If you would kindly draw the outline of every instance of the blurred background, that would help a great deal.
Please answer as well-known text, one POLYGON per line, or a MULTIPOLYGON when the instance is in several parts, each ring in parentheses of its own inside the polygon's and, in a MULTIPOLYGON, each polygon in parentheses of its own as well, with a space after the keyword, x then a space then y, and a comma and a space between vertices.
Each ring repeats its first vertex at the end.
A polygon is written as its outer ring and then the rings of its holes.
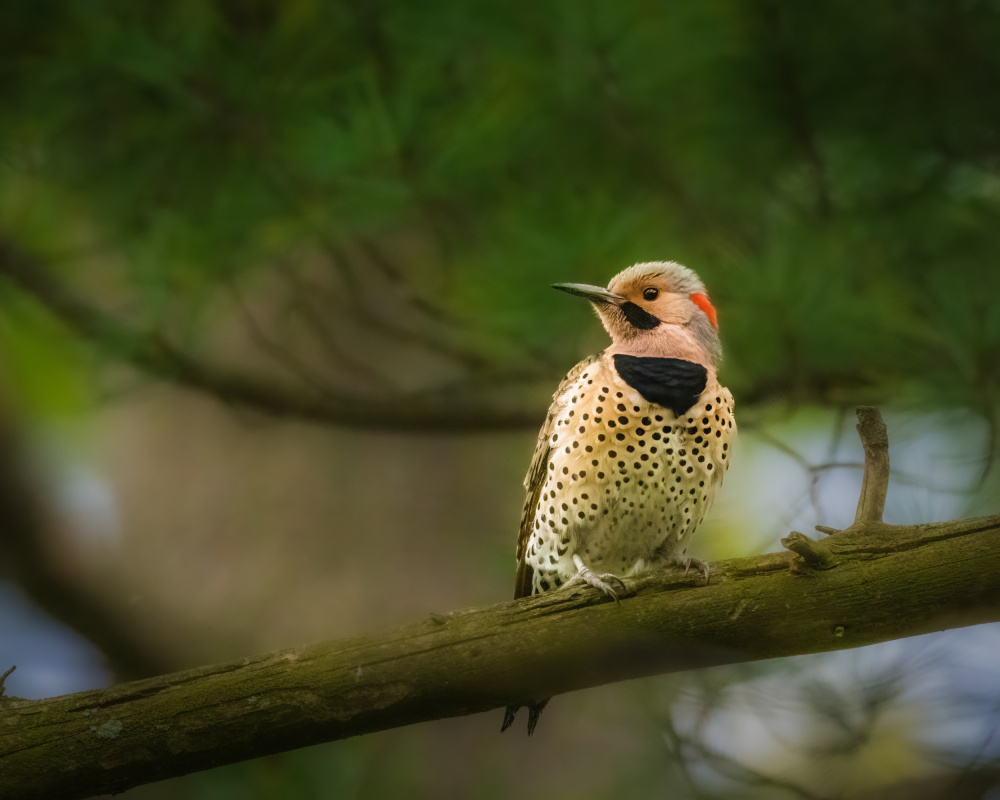
MULTIPOLYGON (((894 468, 885 521, 912 524, 996 512, 1000 344, 1000 4, 994 0, 903 1, 881 4, 719 0, 505 3, 278 0, 90 0, 7 0, 0 15, 0 671, 15 663, 9 694, 41 698, 316 640, 374 632, 421 615, 508 600, 523 478, 551 392, 571 365, 606 342, 586 304, 550 291, 552 281, 603 283, 633 261, 677 259, 702 275, 716 307, 742 437, 725 485, 691 552, 709 560, 772 551, 788 530, 850 524, 858 497, 862 453, 853 428, 856 403, 880 404, 888 422, 894 468)), ((981 626, 856 650, 635 681, 556 698, 531 741, 521 727, 500 737, 501 712, 415 726, 243 763, 129 791, 124 798, 610 797, 622 798, 1000 798, 1000 626, 981 626)))

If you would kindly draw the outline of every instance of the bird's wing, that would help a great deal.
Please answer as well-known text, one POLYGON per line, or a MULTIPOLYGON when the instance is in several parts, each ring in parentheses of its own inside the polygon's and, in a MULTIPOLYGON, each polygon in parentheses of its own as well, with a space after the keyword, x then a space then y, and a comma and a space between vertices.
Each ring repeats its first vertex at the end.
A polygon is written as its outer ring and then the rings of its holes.
POLYGON ((553 396, 553 401, 549 408, 545 422, 541 428, 532 460, 524 481, 524 485, 527 492, 520 520, 520 529, 516 552, 517 568, 514 599, 532 594, 532 584, 533 572, 526 559, 526 552, 533 526, 535 513, 546 477, 547 466, 551 452, 550 439, 555 422, 565 403, 565 393, 567 388, 590 366, 600 358, 602 354, 596 354, 586 358, 573 367, 560 384, 553 396))

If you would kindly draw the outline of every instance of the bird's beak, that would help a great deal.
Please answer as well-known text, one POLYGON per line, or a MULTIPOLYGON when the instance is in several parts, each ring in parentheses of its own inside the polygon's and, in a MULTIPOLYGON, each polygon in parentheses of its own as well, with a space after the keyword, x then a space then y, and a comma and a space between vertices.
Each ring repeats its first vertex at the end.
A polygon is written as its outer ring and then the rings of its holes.
POLYGON ((613 293, 602 287, 582 284, 566 283, 561 284, 553 284, 553 288, 587 299, 594 303, 620 305, 626 301, 625 297, 613 293))

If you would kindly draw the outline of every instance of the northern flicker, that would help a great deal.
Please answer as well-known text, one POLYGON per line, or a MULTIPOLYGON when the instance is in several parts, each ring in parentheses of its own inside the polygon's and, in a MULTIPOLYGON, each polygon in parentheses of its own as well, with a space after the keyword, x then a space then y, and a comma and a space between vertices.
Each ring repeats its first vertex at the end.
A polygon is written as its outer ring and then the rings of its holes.
MULTIPOLYGON (((635 575, 657 564, 695 565, 708 580, 708 567, 685 554, 690 537, 707 512, 727 468, 736 431, 731 392, 718 383, 716 371, 721 355, 716 314, 700 278, 691 270, 674 262, 652 262, 633 265, 612 278, 607 288, 576 284, 558 284, 554 287, 591 301, 612 342, 605 351, 584 359, 571 370, 556 390, 525 481, 527 492, 518 536, 515 598, 587 583, 617 601, 622 576, 635 575)), ((528 733, 532 733, 548 698, 529 704, 528 733)), ((509 706, 501 730, 509 728, 519 706, 509 706)))

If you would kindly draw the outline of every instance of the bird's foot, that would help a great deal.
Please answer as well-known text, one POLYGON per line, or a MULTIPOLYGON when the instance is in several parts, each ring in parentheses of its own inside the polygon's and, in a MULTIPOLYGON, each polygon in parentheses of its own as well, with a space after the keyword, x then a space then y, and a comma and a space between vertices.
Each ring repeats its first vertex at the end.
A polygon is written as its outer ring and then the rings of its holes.
POLYGON ((596 573, 585 565, 580 556, 574 555, 574 563, 579 571, 564 584, 562 588, 567 588, 580 583, 584 583, 598 589, 618 603, 619 599, 618 593, 611 584, 615 582, 620 586, 623 593, 628 590, 622 578, 612 573, 596 573))
POLYGON ((692 567, 699 571, 703 576, 705 581, 705 585, 708 585, 710 578, 710 568, 708 563, 684 554, 673 556, 668 563, 675 565, 684 567, 684 576, 688 575, 692 567))

